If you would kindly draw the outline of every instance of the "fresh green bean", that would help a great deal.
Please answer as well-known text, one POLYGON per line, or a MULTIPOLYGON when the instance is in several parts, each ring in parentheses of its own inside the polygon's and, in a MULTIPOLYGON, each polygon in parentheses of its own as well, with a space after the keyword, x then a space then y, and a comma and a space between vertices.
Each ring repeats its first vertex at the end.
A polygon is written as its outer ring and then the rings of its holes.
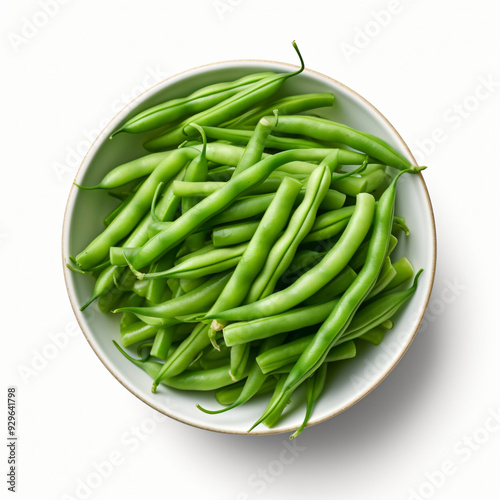
POLYGON ((294 433, 289 438, 293 439, 300 435, 309 421, 316 401, 319 397, 324 388, 328 366, 327 363, 323 363, 315 373, 306 380, 306 410, 304 419, 302 423, 294 433))
MULTIPOLYGON (((273 100, 270 104, 264 103, 256 108, 250 110, 231 122, 229 126, 233 127, 255 125, 261 118, 272 114, 276 111, 279 116, 292 114, 293 115, 314 109, 325 107, 331 107, 334 103, 334 95, 330 93, 312 93, 310 94, 304 94, 288 96, 277 100, 273 100)), ((228 123, 223 126, 228 126, 228 123)))
POLYGON ((171 152, 162 152, 158 153, 154 153, 143 156, 129 162, 119 165, 106 174, 99 184, 89 187, 74 183, 78 187, 85 190, 104 189, 112 189, 123 186, 131 181, 139 179, 152 173, 160 163, 173 153, 171 152))
POLYGON ((326 119, 309 116, 281 116, 279 122, 274 130, 279 133, 305 135, 317 140, 334 143, 340 143, 362 152, 386 164, 398 169, 408 169, 411 165, 408 160, 398 153, 384 141, 368 134, 359 131, 347 126, 326 119))
POLYGON ((274 128, 277 119, 271 120, 268 118, 262 118, 258 123, 254 130, 242 156, 233 174, 233 176, 237 175, 261 160, 266 144, 268 138, 274 128))
POLYGON ((138 133, 149 131, 161 127, 192 114, 201 112, 223 101, 246 88, 251 84, 274 75, 269 72, 266 73, 255 73, 234 81, 219 83, 205 87, 195 92, 184 98, 172 99, 147 109, 135 115, 111 135, 112 138, 121 132, 138 133))
MULTIPOLYGON (((319 142, 309 140, 300 138, 292 138, 269 135, 266 142, 266 146, 269 148, 279 150, 299 149, 320 148, 325 146, 319 142)), ((252 136, 252 131, 240 129, 233 129, 218 127, 212 127, 204 126, 203 128, 207 136, 213 139, 224 140, 239 144, 247 144, 252 136)))
POLYGON ((238 244, 250 240, 259 226, 259 221, 248 221, 222 226, 215 227, 212 232, 212 240, 215 247, 223 247, 238 244))
POLYGON ((230 277, 230 273, 223 274, 214 276, 197 288, 181 296, 153 306, 135 307, 125 307, 115 310, 114 312, 122 312, 126 311, 147 316, 159 318, 174 318, 177 316, 182 316, 199 312, 204 312, 205 307, 208 310, 217 299, 230 277))
POLYGON ((147 150, 154 151, 171 148, 183 142, 186 138, 184 130, 189 123, 194 122, 202 126, 207 125, 212 126, 221 124, 239 115, 250 107, 255 103, 272 95, 277 92, 286 80, 300 73, 304 70, 304 64, 295 42, 294 47, 300 59, 301 67, 295 72, 274 75, 263 79, 229 98, 210 108, 197 114, 182 122, 167 133, 146 142, 144 146, 147 150))

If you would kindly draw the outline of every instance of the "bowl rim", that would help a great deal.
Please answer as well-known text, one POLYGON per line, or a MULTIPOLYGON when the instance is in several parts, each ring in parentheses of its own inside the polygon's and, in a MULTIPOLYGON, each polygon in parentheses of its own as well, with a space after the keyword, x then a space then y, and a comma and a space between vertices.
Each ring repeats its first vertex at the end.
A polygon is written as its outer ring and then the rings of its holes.
MULTIPOLYGON (((145 404, 164 415, 177 421, 197 428, 225 434, 256 436, 287 433, 295 430, 296 426, 287 426, 283 428, 270 428, 266 430, 255 429, 251 432, 213 427, 186 420, 147 400, 123 379, 119 375, 107 362, 99 347, 87 330, 81 318, 81 312, 70 289, 69 271, 66 265, 69 255, 66 255, 66 244, 69 240, 69 216, 74 200, 76 187, 73 181, 69 191, 63 218, 62 233, 62 265, 66 289, 74 314, 82 332, 90 346, 100 361, 119 383, 145 404)), ((153 85, 132 99, 115 114, 102 129, 92 143, 81 161, 74 178, 76 180, 86 165, 89 157, 93 156, 98 149, 103 138, 109 136, 109 130, 122 120, 124 115, 130 110, 137 107, 147 98, 155 94, 159 88, 164 88, 170 81, 202 71, 233 65, 238 66, 249 65, 271 65, 298 70, 298 65, 272 60, 254 59, 233 59, 203 64, 174 74, 153 85)), ((429 284, 426 296, 423 302, 420 316, 415 324, 415 328, 399 356, 393 360, 380 377, 362 390, 358 396, 341 407, 336 409, 321 417, 309 421, 306 427, 310 427, 328 420, 350 408, 371 393, 394 369, 405 354, 415 338, 423 321, 430 299, 434 283, 437 257, 437 241, 435 217, 428 189, 422 174, 418 173, 421 182, 431 220, 431 234, 432 254, 429 284)), ((414 165, 418 165, 407 144, 389 120, 370 102, 356 91, 339 81, 329 76, 306 67, 303 71, 304 74, 310 74, 330 82, 363 103, 368 108, 384 123, 397 138, 414 165)))

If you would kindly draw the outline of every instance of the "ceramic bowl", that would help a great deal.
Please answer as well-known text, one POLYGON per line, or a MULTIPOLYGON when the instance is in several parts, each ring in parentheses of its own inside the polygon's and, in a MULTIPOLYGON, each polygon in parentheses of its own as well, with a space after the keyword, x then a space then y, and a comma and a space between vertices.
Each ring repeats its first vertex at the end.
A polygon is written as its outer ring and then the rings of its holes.
MULTIPOLYGON (((329 370, 329 378, 324 392, 315 407, 309 425, 317 424, 338 414, 355 404, 375 388, 394 368, 410 345, 418 330, 428 303, 434 278, 436 251, 435 227, 431 203, 423 175, 403 176, 398 185, 397 214, 404 216, 412 234, 401 240, 397 248, 398 254, 407 256, 416 270, 424 268, 416 293, 405 309, 398 314, 394 328, 388 332, 380 346, 367 346, 359 351, 355 358, 338 363, 329 370)), ((116 379, 143 402, 170 417, 193 426, 219 432, 244 434, 263 412, 269 396, 258 397, 240 407, 218 415, 208 415, 195 408, 198 403, 207 408, 219 407, 212 393, 182 392, 161 386, 156 394, 151 393, 151 378, 124 358, 113 345, 112 340, 119 340, 119 318, 111 314, 102 314, 94 304, 82 313, 79 308, 91 295, 94 281, 91 277, 71 272, 65 266, 64 270, 69 298, 83 333, 98 357, 116 379)), ((140 95, 117 114, 91 146, 76 176, 75 182, 88 185, 96 184, 114 166, 147 153, 142 147, 144 137, 120 134, 112 140, 108 139, 111 133, 136 113, 170 98, 182 97, 205 85, 236 79, 252 72, 271 71, 282 72, 293 71, 297 67, 286 64, 264 61, 230 61, 195 68, 167 79, 140 95)), ((384 116, 361 96, 337 81, 313 71, 306 70, 301 74, 286 81, 281 94, 288 95, 312 92, 333 92, 335 99, 334 107, 321 109, 314 113, 382 137, 415 165, 416 163, 404 141, 384 116)), ((95 191, 82 191, 73 186, 70 192, 64 221, 62 253, 64 263, 87 245, 103 228, 100 221, 112 209, 113 200, 104 193, 95 191)), ((269 429, 261 424, 251 434, 267 434, 293 431, 302 423, 304 408, 299 392, 276 427, 269 429)))

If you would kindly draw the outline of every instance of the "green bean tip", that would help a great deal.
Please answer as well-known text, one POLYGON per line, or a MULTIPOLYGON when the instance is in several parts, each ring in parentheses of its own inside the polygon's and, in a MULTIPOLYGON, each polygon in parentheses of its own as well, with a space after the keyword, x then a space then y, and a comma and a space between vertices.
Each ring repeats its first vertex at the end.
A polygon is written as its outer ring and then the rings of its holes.
POLYGON ((75 182, 73 184, 80 189, 88 190, 92 190, 99 189, 102 187, 100 185, 92 186, 84 186, 75 182))

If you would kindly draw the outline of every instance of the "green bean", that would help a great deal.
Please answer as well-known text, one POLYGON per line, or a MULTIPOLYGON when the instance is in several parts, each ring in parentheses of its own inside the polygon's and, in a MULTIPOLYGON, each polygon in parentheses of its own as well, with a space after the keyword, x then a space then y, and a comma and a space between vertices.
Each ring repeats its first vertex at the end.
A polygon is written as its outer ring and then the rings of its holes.
POLYGON ((233 127, 255 125, 259 120, 267 115, 271 115, 276 111, 279 116, 285 115, 296 114, 313 109, 332 106, 334 102, 334 95, 330 93, 313 93, 309 94, 304 94, 288 96, 277 100, 273 100, 270 104, 264 103, 256 108, 250 110, 228 124, 233 127))
POLYGON ((135 193, 131 192, 110 214, 103 220, 105 226, 109 226, 109 225, 117 216, 130 202, 132 200, 135 193))
POLYGON ((163 271, 147 273, 135 272, 139 280, 148 280, 169 277, 196 279, 232 268, 235 261, 238 262, 248 246, 246 242, 236 246, 225 248, 216 248, 211 251, 187 259, 175 266, 163 271))
POLYGON ((379 325, 366 332, 362 335, 357 338, 367 341, 375 345, 379 345, 383 339, 388 329, 384 325, 379 325))
MULTIPOLYGON (((222 388, 215 393, 215 397, 217 402, 222 405, 231 406, 236 403, 243 393, 244 388, 247 382, 251 377, 251 372, 246 379, 229 386, 222 388)), ((264 382, 251 396, 252 397, 259 394, 263 394, 274 389, 276 384, 276 378, 267 376, 264 382)), ((197 405, 198 408, 207 413, 219 413, 233 408, 224 408, 220 410, 212 411, 207 410, 197 405)), ((243 402, 234 406, 239 406, 248 400, 246 398, 243 402)), ((261 373, 260 368, 256 365, 259 372, 261 373)))
MULTIPOLYGON (((225 182, 196 182, 176 181, 174 185, 174 190, 175 194, 181 197, 205 197, 213 193, 225 185, 225 182)), ((264 194, 275 193, 282 181, 282 179, 272 178, 268 178, 260 184, 249 190, 247 194, 249 196, 264 194)))
POLYGON ((240 345, 232 347, 230 351, 230 375, 233 380, 236 381, 241 379, 243 374, 247 368, 247 364, 249 359, 251 347, 249 344, 240 344, 240 345))
POLYGON ((408 160, 398 153, 389 145, 384 141, 368 134, 356 130, 352 128, 326 119, 308 116, 281 116, 279 122, 276 127, 276 131, 287 134, 293 134, 305 135, 317 140, 335 143, 340 143, 362 152, 386 164, 398 169, 408 169, 411 165, 408 160))
MULTIPOLYGON (((206 370, 192 371, 187 371, 174 377, 161 379, 161 383, 169 387, 181 390, 204 391, 212 391, 235 383, 236 381, 231 376, 229 372, 229 366, 224 366, 206 370)), ((246 376, 246 372, 242 372, 240 380, 246 376)))
MULTIPOLYGON (((323 364, 350 359, 356 356, 357 351, 355 342, 352 340, 348 340, 338 345, 331 349, 323 364)), ((294 363, 299 357, 301 353, 296 352, 292 359, 295 360, 287 364, 282 364, 283 362, 275 361, 278 368, 267 373, 267 375, 277 375, 289 373, 293 367, 294 363)), ((266 360, 262 358, 261 362, 265 364, 266 360)), ((368 336, 372 330, 371 330, 364 335, 368 336)), ((311 339, 313 337, 307 337, 311 339)))
POLYGON ((343 231, 347 225, 354 211, 354 206, 348 206, 319 215, 309 233, 304 239, 303 243, 326 240, 343 231))
MULTIPOLYGON (((266 142, 266 146, 269 148, 279 150, 299 149, 320 148, 324 147, 324 145, 318 142, 300 138, 292 138, 269 135, 266 142)), ((213 139, 226 140, 235 143, 247 144, 252 136, 252 131, 240 129, 233 129, 218 127, 212 127, 204 126, 203 128, 207 136, 213 139)))
MULTIPOLYGON (((287 371, 289 366, 297 361, 302 353, 314 339, 314 335, 306 335, 268 350, 256 357, 256 361, 264 374, 274 373, 285 367, 287 371)), ((355 356, 356 352, 355 346, 353 340, 345 339, 347 340, 331 349, 329 353, 325 358, 325 362, 332 362, 350 358, 355 356)))
POLYGON ((274 199, 275 193, 249 196, 240 199, 236 201, 231 205, 231 209, 217 215, 210 220, 210 225, 214 226, 245 219, 264 213, 274 199))
POLYGON ((299 436, 309 421, 316 401, 319 397, 324 388, 328 366, 327 363, 323 363, 315 373, 306 380, 306 410, 304 419, 302 423, 294 433, 290 437, 291 440, 299 436))
POLYGON ((231 347, 270 337, 277 334, 301 329, 310 326, 321 323, 327 318, 339 300, 334 300, 320 304, 293 309, 279 314, 243 322, 234 322, 224 327, 223 334, 226 345, 231 347))
POLYGON ((157 332, 154 339, 153 345, 150 352, 151 356, 153 356, 163 360, 166 360, 171 346, 172 344, 175 331, 175 326, 168 326, 164 327, 161 327, 157 332))
MULTIPOLYGON (((120 303, 121 306, 141 306, 144 302, 144 298, 140 297, 134 293, 124 294, 120 303)), ((136 322, 137 320, 136 316, 128 312, 124 312, 120 320, 120 333, 128 326, 136 322)))
POLYGON ((126 163, 120 165, 114 168, 104 176, 100 183, 94 186, 85 186, 75 183, 74 184, 81 189, 89 190, 100 189, 112 189, 123 186, 132 181, 151 174, 159 164, 172 154, 172 152, 160 152, 146 155, 126 163))
POLYGON ((222 341, 219 345, 219 350, 215 349, 210 345, 205 348, 200 358, 200 364, 203 369, 215 368, 216 367, 226 365, 230 363, 230 350, 222 341))
POLYGON ((238 244, 250 240, 259 226, 259 221, 247 221, 229 225, 215 227, 212 232, 212 241, 215 247, 223 247, 238 244))
MULTIPOLYGON (((240 199, 233 203, 230 211, 220 214, 211 220, 211 225, 217 225, 240 220, 258 215, 266 210, 274 197, 274 193, 267 193, 269 194, 253 195, 240 199)), ((335 190, 328 189, 319 207, 322 210, 333 210, 341 208, 345 201, 345 195, 335 190)), ((296 199, 297 205, 304 200, 305 194, 305 188, 302 188, 296 199)), ((253 190, 248 191, 250 194, 253 190)), ((273 179, 266 179, 268 181, 273 179)))
POLYGON ((341 337, 343 340, 356 338, 365 333, 372 328, 379 325, 393 316, 399 309, 403 305, 415 294, 417 288, 418 280, 422 270, 420 270, 416 275, 413 283, 411 287, 402 291, 384 294, 370 301, 360 309, 358 313, 354 316, 348 329, 341 337))
POLYGON ((157 362, 149 360, 138 360, 133 358, 124 351, 117 343, 113 341, 118 350, 130 361, 143 370, 154 379, 160 379, 156 384, 155 389, 159 383, 168 387, 182 390, 207 391, 218 389, 233 384, 235 381, 229 376, 229 366, 224 366, 210 370, 188 371, 179 374, 175 376, 167 377, 160 375, 164 366, 157 362))
POLYGON ((414 272, 413 267, 409 261, 406 257, 402 257, 402 258, 392 264, 393 268, 396 272, 395 276, 384 289, 384 291, 388 291, 393 289, 397 287, 408 280, 412 277, 414 272))
POLYGON ((330 315, 320 328, 312 341, 305 350, 288 375, 287 379, 275 403, 252 427, 253 428, 268 417, 283 401, 287 401, 296 388, 319 367, 329 352, 348 327, 354 314, 372 288, 379 273, 385 258, 391 232, 397 181, 402 174, 409 171, 415 173, 422 169, 415 167, 409 170, 402 170, 395 178, 379 200, 376 208, 375 223, 366 262, 354 281, 349 288, 340 299, 330 315))
POLYGON ((284 409, 288 403, 288 401, 279 401, 278 398, 283 388, 283 386, 286 380, 286 376, 282 375, 277 375, 278 379, 276 384, 275 389, 266 409, 266 418, 264 424, 270 428, 274 426, 281 415, 284 409))
POLYGON ((187 260, 195 257, 200 256, 213 251, 215 248, 214 244, 208 243, 205 246, 194 251, 191 251, 186 248, 181 247, 177 254, 177 259, 176 257, 175 265, 179 265, 187 260))
POLYGON ((282 289, 294 282, 301 275, 313 267, 325 256, 326 252, 320 252, 308 249, 299 249, 293 259, 288 269, 284 272, 279 281, 277 287, 278 289, 282 289))
POLYGON ((130 119, 111 135, 111 138, 121 132, 138 133, 149 131, 166 125, 191 114, 203 111, 215 105, 239 92, 243 89, 248 88, 250 84, 269 77, 274 74, 269 72, 267 73, 256 73, 231 82, 227 82, 219 83, 205 87, 195 92, 184 98, 173 99, 151 107, 135 115, 130 119))
POLYGON ((218 314, 217 319, 226 321, 249 320, 272 315, 285 311, 302 302, 317 292, 337 275, 349 262, 371 227, 375 204, 373 196, 365 192, 357 196, 356 207, 347 227, 339 240, 316 266, 304 274, 296 281, 286 289, 275 293, 270 297, 235 309, 218 314))
POLYGON ((268 77, 261 80, 231 97, 208 109, 192 116, 175 127, 166 133, 145 143, 144 146, 147 150, 156 151, 169 148, 177 145, 186 139, 184 129, 189 123, 194 122, 202 126, 207 125, 211 126, 218 125, 231 119, 239 115, 250 107, 255 103, 272 95, 277 92, 286 80, 302 72, 304 68, 304 62, 294 42, 294 47, 300 59, 301 67, 296 71, 289 73, 279 74, 268 77))
POLYGON ((337 181, 332 179, 332 188, 350 196, 355 196, 361 192, 374 192, 385 179, 385 165, 373 164, 367 166, 363 174, 356 176, 351 176, 337 181))
POLYGON ((142 321, 138 321, 122 329, 121 334, 121 341, 123 346, 126 347, 139 342, 145 340, 153 338, 158 330, 159 326, 148 325, 142 321))
POLYGON ((205 197, 213 193, 224 186, 226 182, 215 182, 211 181, 203 182, 198 182, 176 181, 173 185, 173 189, 175 194, 180 197, 205 197))
MULTIPOLYGON (((362 267, 366 261, 370 244, 370 239, 368 239, 362 243, 354 255, 349 263, 350 267, 355 271, 359 271, 362 267)), ((389 255, 391 250, 395 247, 398 241, 396 237, 391 234, 388 247, 387 255, 389 255)))
MULTIPOLYGON (((340 148, 336 148, 338 154, 337 159, 338 165, 355 165, 362 164, 366 159, 366 155, 353 151, 346 149, 340 148)), ((295 162, 291 162, 280 167, 276 170, 285 171, 291 173, 311 173, 310 168, 310 164, 295 162)), ((333 173, 332 176, 333 179, 333 173)))
POLYGON ((181 296, 153 306, 135 307, 126 307, 115 310, 114 312, 121 312, 126 311, 147 316, 159 318, 173 318, 180 316, 202 312, 213 304, 230 278, 230 273, 226 273, 221 275, 217 275, 211 278, 197 288, 181 296))
POLYGON ((395 269, 393 268, 390 257, 386 255, 382 268, 375 284, 368 295, 367 294, 366 300, 371 298, 378 294, 385 289, 385 288, 392 280, 397 274, 395 269))
POLYGON ((356 274, 350 266, 346 266, 343 270, 328 283, 304 301, 303 300, 304 305, 314 305, 329 301, 335 298, 348 289, 356 277, 356 274))
POLYGON ((233 174, 233 176, 237 175, 261 160, 266 144, 267 140, 273 129, 277 120, 276 117, 273 121, 268 118, 262 118, 258 123, 254 130, 242 156, 233 174))
POLYGON ((203 277, 201 278, 193 279, 189 279, 183 278, 179 279, 179 284, 184 293, 187 293, 197 288, 206 282, 209 278, 207 277, 203 277))
MULTIPOLYGON (((206 146, 207 146, 205 133, 202 128, 197 126, 196 124, 192 124, 191 126, 197 127, 202 135, 203 139, 203 147, 199 155, 190 162, 186 169, 184 180, 188 182, 201 182, 205 181, 208 173, 208 165, 206 155, 206 146)), ((182 209, 182 213, 186 212, 194 206, 200 200, 190 197, 192 198, 183 198, 181 203, 182 209)))
MULTIPOLYGON (((159 279, 155 280, 147 281, 146 296, 148 301, 154 304, 160 303, 167 287, 167 279, 159 279)), ((175 259, 175 249, 166 254, 157 261, 151 265, 150 272, 158 272, 171 267, 175 259)), ((138 279, 135 283, 141 283, 138 279)))

